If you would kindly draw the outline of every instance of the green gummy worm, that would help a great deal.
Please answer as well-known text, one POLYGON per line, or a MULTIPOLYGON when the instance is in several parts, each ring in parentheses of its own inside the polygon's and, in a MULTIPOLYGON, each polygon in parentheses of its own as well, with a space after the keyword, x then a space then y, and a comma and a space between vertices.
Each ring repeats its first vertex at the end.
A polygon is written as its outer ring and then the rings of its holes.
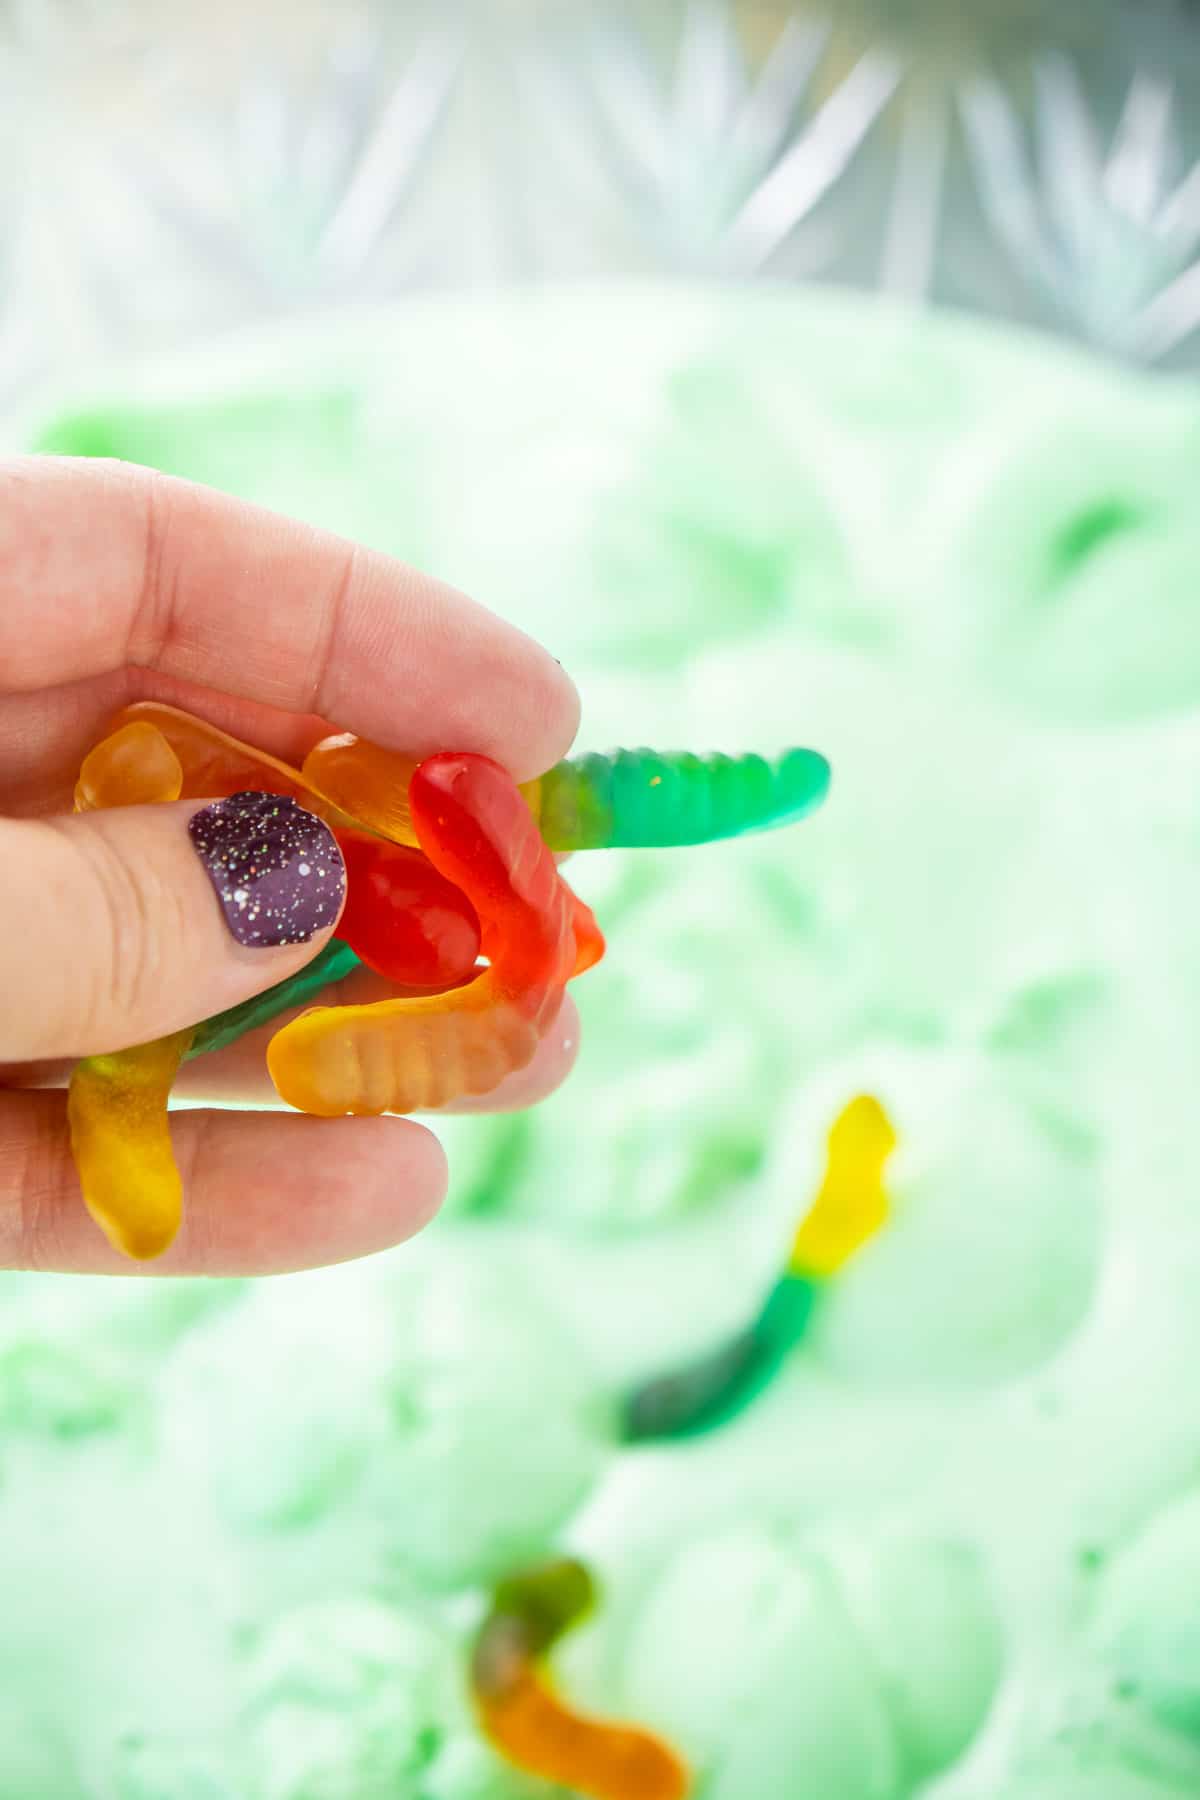
POLYGON ((359 965, 359 958, 349 946, 334 938, 312 961, 296 974, 240 1004, 204 1021, 197 1027, 187 1059, 224 1048, 245 1034, 290 1008, 302 1003, 324 987, 341 979, 359 965))
POLYGON ((753 1323, 722 1346, 677 1371, 647 1381, 627 1396, 622 1435, 624 1442, 641 1442, 698 1435, 725 1423, 740 1413, 768 1386, 789 1353, 806 1332, 822 1283, 790 1272, 778 1279, 753 1323))
POLYGON ((825 757, 810 749, 790 749, 773 763, 753 753, 736 757, 621 749, 604 754, 593 753, 566 760, 543 775, 540 786, 540 826, 544 839, 555 852, 618 847, 669 847, 712 842, 794 823, 820 804, 829 789, 830 769, 825 757))

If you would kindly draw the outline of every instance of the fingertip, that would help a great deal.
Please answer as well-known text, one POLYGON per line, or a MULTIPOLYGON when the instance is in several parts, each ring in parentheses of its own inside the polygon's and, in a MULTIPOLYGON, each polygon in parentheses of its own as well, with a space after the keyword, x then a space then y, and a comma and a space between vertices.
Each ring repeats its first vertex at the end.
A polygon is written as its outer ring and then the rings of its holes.
POLYGON ((404 1227, 396 1242, 418 1234, 436 1219, 445 1200, 449 1185, 449 1165, 446 1150, 434 1132, 415 1120, 385 1118, 357 1122, 383 1127, 387 1135, 383 1138, 382 1149, 386 1158, 398 1126, 406 1135, 406 1157, 414 1173, 411 1191, 405 1195, 400 1211, 404 1227))
POLYGON ((537 646, 544 668, 545 707, 537 756, 531 758, 529 768, 513 771, 518 780, 530 779, 545 772, 566 756, 578 733, 582 711, 581 697, 575 684, 561 663, 537 646))
POLYGON ((475 615, 489 620, 490 645, 485 651, 482 631, 476 645, 477 666, 469 688, 444 704, 442 711, 460 716, 461 728, 457 739, 451 731, 435 749, 454 751, 480 751, 493 757, 520 783, 541 775, 565 756, 578 732, 582 704, 576 686, 561 664, 534 638, 478 608, 475 615))
POLYGON ((285 1273, 359 1259, 395 1247, 423 1230, 439 1212, 449 1184, 446 1153, 432 1132, 408 1119, 376 1118, 326 1120, 288 1114, 188 1113, 181 1118, 174 1134, 186 1172, 184 1225, 179 1240, 159 1266, 162 1272, 285 1273))

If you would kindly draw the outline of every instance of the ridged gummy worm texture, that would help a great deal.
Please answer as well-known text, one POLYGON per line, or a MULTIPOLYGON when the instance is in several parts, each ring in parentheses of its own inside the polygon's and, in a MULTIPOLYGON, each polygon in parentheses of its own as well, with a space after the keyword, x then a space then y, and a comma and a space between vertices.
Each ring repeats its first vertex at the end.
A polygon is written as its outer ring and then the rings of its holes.
POLYGON ((287 1025, 268 1046, 268 1068, 282 1099, 304 1111, 326 1117, 435 1109, 460 1096, 489 1093, 510 1073, 527 1065, 560 1007, 566 982, 575 968, 574 904, 523 798, 506 772, 484 757, 443 754, 422 764, 410 783, 410 807, 420 846, 436 869, 467 895, 480 919, 483 951, 490 964, 474 980, 447 993, 356 1007, 316 1010, 287 1025))
POLYGON ((736 757, 623 749, 604 754, 593 753, 560 763, 540 780, 539 819, 544 840, 558 852, 607 847, 671 847, 715 841, 793 823, 818 806, 828 791, 831 770, 825 758, 813 750, 792 749, 774 763, 754 754, 736 757))

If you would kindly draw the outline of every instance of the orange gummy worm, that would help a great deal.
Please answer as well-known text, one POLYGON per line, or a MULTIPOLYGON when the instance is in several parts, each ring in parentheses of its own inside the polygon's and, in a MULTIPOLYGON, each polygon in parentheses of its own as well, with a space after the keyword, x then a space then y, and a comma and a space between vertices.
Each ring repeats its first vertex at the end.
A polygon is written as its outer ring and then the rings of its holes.
POLYGON ((593 1579, 583 1563, 565 1557, 519 1572, 501 1583, 477 1638, 471 1665, 471 1689, 481 1727, 496 1750, 519 1768, 597 1800, 684 1800, 690 1785, 685 1765, 666 1743, 642 1727, 598 1720, 580 1714, 557 1696, 544 1660, 559 1638, 591 1610, 594 1599, 593 1579))
MULTIPOLYGON (((323 738, 306 756, 301 770, 305 780, 337 806, 379 834, 395 842, 412 845, 419 842, 409 803, 410 787, 419 759, 385 749, 350 732, 323 738)), ((536 780, 519 788, 536 817, 540 784, 536 780)))
POLYGON ((519 1768, 596 1800, 682 1800, 688 1791, 687 1771, 673 1751, 654 1735, 638 1727, 595 1720, 573 1710, 553 1693, 546 1678, 533 1668, 525 1666, 499 1695, 477 1698, 480 1723, 496 1749, 519 1768))
POLYGON ((224 797, 241 791, 254 790, 287 795, 335 827, 347 830, 357 823, 291 765, 183 711, 158 701, 140 701, 123 708, 113 719, 108 736, 86 757, 75 793, 76 811, 143 803, 163 799, 224 797), (173 761, 179 771, 179 785, 173 793, 166 789, 173 761))

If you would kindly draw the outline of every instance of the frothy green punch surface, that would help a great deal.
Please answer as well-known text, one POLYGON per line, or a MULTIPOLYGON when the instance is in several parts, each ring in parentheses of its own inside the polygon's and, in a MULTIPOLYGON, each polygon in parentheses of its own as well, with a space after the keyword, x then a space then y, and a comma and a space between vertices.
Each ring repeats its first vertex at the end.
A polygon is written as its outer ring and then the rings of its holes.
POLYGON ((581 988, 585 1051, 569 1088, 529 1118, 441 1121, 455 1174, 448 1214, 420 1243, 369 1264, 265 1284, 96 1283, 0 1277, 0 1638, 10 1671, 0 1724, 0 1789, 28 1800, 374 1800, 534 1800, 540 1790, 491 1758, 465 1709, 461 1677, 485 1589, 523 1561, 572 1553, 597 1574, 601 1604, 561 1651, 561 1679, 581 1706, 673 1735, 713 1800, 763 1800, 786 1768, 789 1800, 1163 1799, 1200 1792, 1195 1650, 1181 1597, 1195 1584, 1197 1442, 1185 1393, 1200 1348, 1197 1094, 1200 1090, 1200 631, 1200 404, 1194 387, 1127 376, 1036 341, 844 296, 707 294, 678 287, 430 302, 231 343, 51 399, 21 436, 45 449, 134 456, 302 515, 430 567, 542 637, 582 685, 587 752, 644 741, 767 755, 788 742, 820 745, 837 772, 825 809, 794 835, 579 859, 574 875, 611 934, 612 956, 581 988), (833 1117, 858 1092, 878 1094, 898 1132, 889 1224, 830 1288, 803 1341, 747 1412, 688 1443, 619 1449, 619 1398, 737 1336, 778 1270, 833 1117))

